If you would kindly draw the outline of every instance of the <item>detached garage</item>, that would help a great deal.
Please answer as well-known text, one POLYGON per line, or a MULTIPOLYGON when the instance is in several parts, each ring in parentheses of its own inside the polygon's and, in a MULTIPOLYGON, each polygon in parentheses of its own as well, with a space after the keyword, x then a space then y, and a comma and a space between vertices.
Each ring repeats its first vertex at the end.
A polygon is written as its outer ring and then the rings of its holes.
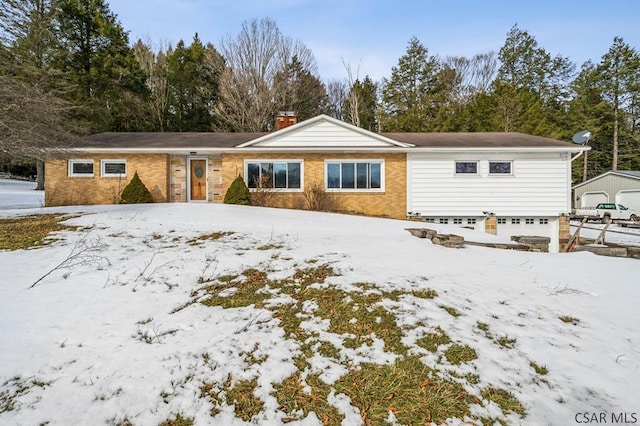
POLYGON ((573 186, 573 208, 585 208, 592 207, 600 203, 616 203, 640 212, 640 171, 621 171, 610 171, 586 181, 573 186))

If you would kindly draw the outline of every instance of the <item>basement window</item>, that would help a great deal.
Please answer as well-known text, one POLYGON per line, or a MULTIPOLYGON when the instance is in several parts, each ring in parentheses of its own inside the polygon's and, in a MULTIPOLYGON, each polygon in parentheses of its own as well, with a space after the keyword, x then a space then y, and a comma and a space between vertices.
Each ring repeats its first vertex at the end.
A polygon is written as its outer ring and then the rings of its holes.
POLYGON ((73 177, 94 177, 94 164, 93 160, 78 159, 68 160, 68 176, 73 177))
POLYGON ((506 218, 497 218, 497 224, 506 224, 506 218))
POLYGON ((549 221, 548 218, 540 218, 539 220, 539 224, 544 225, 548 225, 549 221))
POLYGON ((112 160, 101 160, 101 177, 126 177, 127 173, 127 160, 112 160))

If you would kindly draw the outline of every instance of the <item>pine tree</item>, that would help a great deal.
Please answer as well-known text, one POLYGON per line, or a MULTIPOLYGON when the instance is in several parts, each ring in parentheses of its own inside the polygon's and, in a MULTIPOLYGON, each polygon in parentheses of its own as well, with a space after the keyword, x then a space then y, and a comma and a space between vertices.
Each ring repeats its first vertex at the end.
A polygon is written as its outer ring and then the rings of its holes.
POLYGON ((625 132, 629 126, 625 126, 625 109, 638 106, 638 100, 640 96, 640 56, 636 50, 630 46, 620 37, 615 37, 613 44, 603 58, 597 69, 600 74, 600 80, 603 96, 610 102, 613 115, 612 155, 611 170, 617 170, 618 162, 619 139, 621 134, 625 132))
POLYGON ((228 204, 249 205, 251 204, 251 200, 250 193, 246 185, 242 176, 238 175, 229 187, 225 195, 224 199, 224 203, 228 204))
POLYGON ((436 57, 428 55, 428 50, 421 44, 417 38, 413 37, 410 41, 406 53, 398 60, 398 65, 392 68, 391 79, 383 81, 383 102, 385 109, 385 121, 383 126, 385 131, 396 131, 419 132, 432 130, 435 124, 434 120, 437 110, 433 102, 437 94, 438 87, 436 81, 439 65, 436 57))
POLYGON ((59 12, 56 16, 59 24, 63 51, 57 65, 77 87, 72 99, 76 104, 85 106, 84 117, 92 126, 92 131, 133 131, 143 129, 149 125, 139 113, 144 110, 143 106, 148 94, 145 75, 129 47, 128 35, 109 8, 105 0, 58 0, 59 12))

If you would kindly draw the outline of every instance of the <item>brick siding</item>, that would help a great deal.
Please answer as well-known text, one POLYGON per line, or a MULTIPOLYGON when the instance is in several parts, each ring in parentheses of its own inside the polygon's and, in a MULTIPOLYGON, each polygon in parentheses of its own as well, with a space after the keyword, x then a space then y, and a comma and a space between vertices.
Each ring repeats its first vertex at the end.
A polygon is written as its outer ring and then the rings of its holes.
POLYGON ((169 156, 165 154, 90 154, 78 153, 71 157, 48 159, 45 164, 45 206, 72 205, 103 204, 114 204, 119 202, 121 192, 137 171, 141 180, 150 191, 155 202, 168 202, 169 184, 169 156), (101 176, 101 162, 105 159, 127 160, 127 176, 123 178, 101 176), (94 172, 93 177, 69 177, 68 164, 68 159, 94 160, 94 172))

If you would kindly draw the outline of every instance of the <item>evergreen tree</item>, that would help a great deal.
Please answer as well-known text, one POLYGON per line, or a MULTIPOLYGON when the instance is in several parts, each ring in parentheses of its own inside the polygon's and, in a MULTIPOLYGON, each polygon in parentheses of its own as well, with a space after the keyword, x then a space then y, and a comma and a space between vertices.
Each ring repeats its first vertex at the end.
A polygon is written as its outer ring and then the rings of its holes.
POLYGON ((37 176, 37 189, 44 190, 44 158, 47 148, 70 143, 82 131, 72 119, 73 105, 62 98, 70 89, 62 74, 53 67, 54 59, 60 55, 59 30, 56 20, 57 4, 56 0, 0 0, 0 104, 13 106, 0 114, 0 149, 7 160, 36 164, 37 176))
POLYGON ((428 50, 421 44, 417 38, 413 37, 410 41, 406 53, 399 58, 398 65, 392 68, 391 79, 383 81, 382 99, 385 110, 384 131, 405 131, 418 132, 432 130, 435 126, 434 119, 437 113, 437 107, 434 103, 437 94, 438 86, 436 81, 439 68, 438 62, 436 57, 428 55, 428 50))
POLYGON ((137 113, 143 109, 145 97, 148 93, 145 83, 146 77, 135 58, 128 44, 128 35, 119 23, 104 0, 58 0, 59 10, 57 17, 60 29, 63 52, 58 65, 77 87, 73 97, 73 102, 86 107, 83 117, 91 123, 92 131, 128 131, 137 130, 148 125, 137 113))
POLYGON ((612 45, 607 53, 603 57, 597 69, 600 75, 600 82, 603 96, 610 103, 613 116, 612 152, 611 169, 617 170, 619 160, 618 156, 620 135, 629 136, 636 124, 637 114, 628 114, 637 108, 640 97, 640 56, 636 50, 630 46, 620 37, 615 37, 612 45))
POLYGON ((211 131, 214 124, 213 110, 218 101, 220 75, 224 67, 224 61, 212 44, 203 45, 196 33, 191 44, 187 47, 181 39, 174 49, 167 53, 166 67, 167 79, 166 130, 173 131, 211 131))
POLYGON ((377 90, 377 86, 367 74, 362 82, 359 79, 354 82, 350 90, 350 93, 345 100, 343 109, 345 117, 349 117, 353 114, 357 114, 359 126, 370 131, 378 131, 378 119, 377 115, 378 111, 377 90), (354 108, 358 110, 353 112, 354 108))
POLYGON ((328 97, 325 87, 317 77, 299 61, 298 57, 294 55, 290 62, 288 62, 283 70, 276 73, 275 80, 277 99, 277 103, 276 107, 277 111, 295 111, 300 122, 325 112, 328 107, 328 97))

